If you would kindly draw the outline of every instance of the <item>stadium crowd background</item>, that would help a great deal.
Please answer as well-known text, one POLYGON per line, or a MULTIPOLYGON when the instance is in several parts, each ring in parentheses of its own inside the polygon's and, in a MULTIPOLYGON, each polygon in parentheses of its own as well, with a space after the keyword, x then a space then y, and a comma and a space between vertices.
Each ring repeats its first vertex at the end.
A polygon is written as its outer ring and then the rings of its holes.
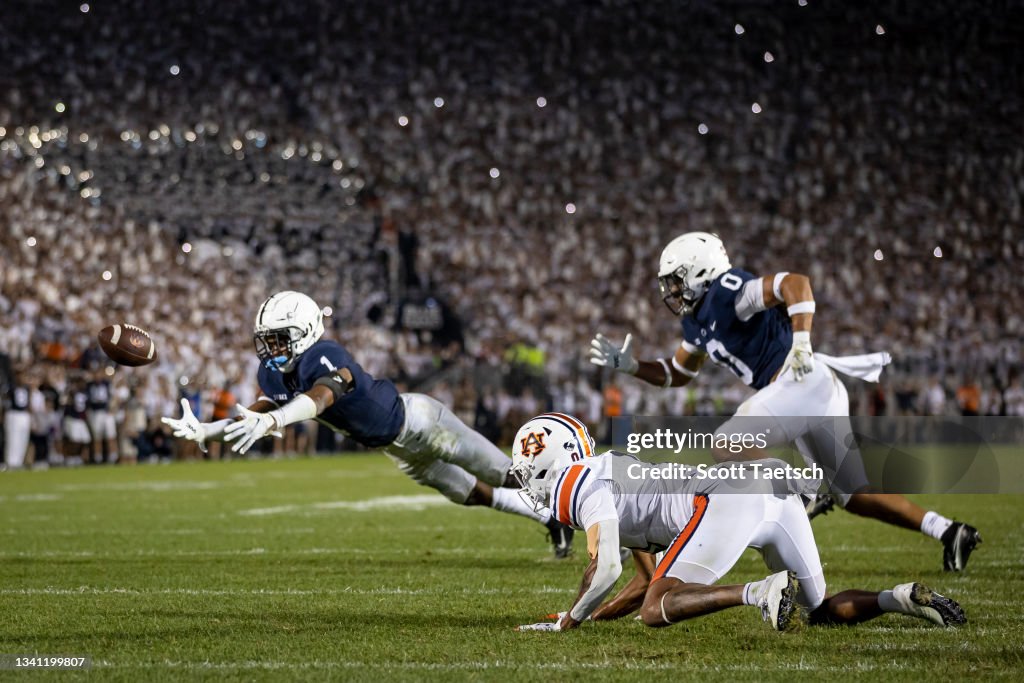
MULTIPOLYGON (((863 6, 837 2, 606 3, 558 2, 248 2, 242 12, 228 3, 167 1, 156 3, 5 3, 0 39, 0 341, 10 416, 18 386, 26 390, 36 448, 60 453, 64 405, 88 380, 110 379, 122 454, 172 455, 157 418, 178 413, 182 394, 198 401, 205 420, 216 404, 255 397, 251 320, 259 301, 280 288, 300 289, 331 309, 327 334, 346 344, 370 372, 436 395, 493 439, 508 440, 506 427, 550 404, 596 424, 612 414, 729 413, 747 394, 727 373, 708 369, 693 389, 668 391, 603 375, 584 361, 588 341, 597 330, 618 339, 632 331, 640 357, 668 356, 678 342, 678 323, 659 302, 655 275, 660 249, 679 232, 708 229, 724 237, 734 264, 759 274, 791 269, 811 275, 818 303, 814 348, 834 354, 888 349, 897 361, 881 386, 853 385, 853 411, 862 414, 941 414, 952 412, 1024 415, 1020 374, 1024 308, 1018 302, 1024 157, 1020 136, 1022 75, 1010 55, 1024 45, 1021 10, 950 1, 863 6), (99 328, 122 319, 150 329, 160 348, 156 366, 110 370, 94 341, 99 328)), ((277 449, 304 450, 307 442, 290 440, 277 449)))

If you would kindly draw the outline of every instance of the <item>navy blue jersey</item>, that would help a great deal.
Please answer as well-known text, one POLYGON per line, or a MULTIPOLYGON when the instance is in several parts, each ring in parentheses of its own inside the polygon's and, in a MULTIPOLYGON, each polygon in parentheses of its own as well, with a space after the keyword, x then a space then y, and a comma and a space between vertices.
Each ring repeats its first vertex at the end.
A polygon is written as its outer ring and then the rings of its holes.
POLYGON ((258 382, 264 395, 279 404, 284 404, 312 388, 317 379, 345 367, 353 376, 354 389, 339 398, 319 416, 318 420, 335 430, 346 434, 367 447, 387 446, 397 438, 405 419, 404 405, 395 386, 389 380, 375 379, 364 370, 344 347, 333 341, 321 340, 314 344, 300 356, 295 368, 289 373, 274 372, 261 365, 258 372, 258 382))
POLYGON ((683 336, 686 342, 705 351, 715 363, 728 368, 746 384, 757 390, 768 385, 777 371, 781 368, 792 345, 792 330, 789 318, 777 306, 757 313, 744 323, 737 315, 735 305, 743 285, 756 276, 735 267, 720 276, 713 282, 693 313, 682 319, 683 336))

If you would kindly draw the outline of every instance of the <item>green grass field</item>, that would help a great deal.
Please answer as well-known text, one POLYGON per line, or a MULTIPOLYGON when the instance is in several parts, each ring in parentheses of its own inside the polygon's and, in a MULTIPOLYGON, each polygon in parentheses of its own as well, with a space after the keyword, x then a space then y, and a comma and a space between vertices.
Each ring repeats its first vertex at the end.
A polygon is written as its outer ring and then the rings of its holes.
MULTIPOLYGON (((971 623, 958 630, 941 630, 921 621, 891 615, 853 628, 815 628, 782 635, 769 630, 754 608, 738 608, 667 629, 651 630, 632 620, 586 626, 572 633, 515 633, 512 628, 571 605, 585 560, 580 538, 575 559, 555 563, 540 526, 519 517, 456 506, 403 477, 385 457, 374 454, 331 458, 21 472, 0 474, 0 653, 89 655, 94 659, 91 672, 2 672, 3 679, 218 680, 550 680, 555 677, 621 680, 848 678, 961 681, 968 677, 1019 679, 1024 668, 1024 497, 1004 496, 917 497, 918 502, 979 526, 985 540, 962 575, 941 572, 941 546, 933 540, 838 511, 813 523, 830 588, 883 589, 914 578, 962 601, 971 623)), ((727 578, 740 582, 765 576, 760 557, 750 550, 727 578)))

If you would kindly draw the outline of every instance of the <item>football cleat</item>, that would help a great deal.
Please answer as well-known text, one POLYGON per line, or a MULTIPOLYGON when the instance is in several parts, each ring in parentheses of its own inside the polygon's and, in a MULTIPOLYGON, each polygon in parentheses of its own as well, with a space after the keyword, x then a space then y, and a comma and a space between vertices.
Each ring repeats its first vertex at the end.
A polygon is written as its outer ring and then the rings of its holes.
POLYGON ((897 585, 893 590, 893 595, 902 608, 902 613, 931 621, 937 625, 946 627, 963 625, 968 621, 963 610, 956 601, 933 591, 922 584, 916 582, 897 585))
POLYGON ((944 546, 943 559, 943 566, 945 571, 960 571, 964 569, 971 554, 975 548, 982 540, 977 529, 962 522, 954 522, 940 538, 944 546))
POLYGON ((560 522, 553 515, 546 524, 554 549, 554 553, 555 559, 565 559, 571 554, 574 529, 560 522))
POLYGON ((818 494, 812 498, 808 497, 803 497, 808 518, 810 521, 819 515, 824 515, 833 510, 835 503, 835 498, 828 492, 823 494, 818 494))
POLYGON ((794 571, 782 571, 767 577, 763 595, 758 602, 763 621, 770 623, 775 630, 782 631, 786 630, 794 618, 797 606, 796 597, 799 584, 794 571))

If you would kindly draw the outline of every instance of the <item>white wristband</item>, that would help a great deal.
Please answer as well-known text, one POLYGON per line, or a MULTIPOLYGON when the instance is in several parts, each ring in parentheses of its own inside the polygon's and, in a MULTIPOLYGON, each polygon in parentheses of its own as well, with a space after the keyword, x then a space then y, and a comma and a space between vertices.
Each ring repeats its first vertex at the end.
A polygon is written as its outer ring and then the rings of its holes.
POLYGON ((810 331, 794 331, 792 335, 794 345, 798 343, 810 343, 810 331))
POLYGON ((798 302, 788 306, 787 311, 788 315, 791 317, 798 314, 811 314, 815 313, 815 302, 812 300, 806 301, 798 302))
POLYGON ((784 301, 783 297, 781 293, 781 286, 783 279, 790 273, 786 272, 780 272, 775 275, 773 282, 773 293, 776 299, 780 301, 784 301))
POLYGON ((672 373, 669 365, 665 358, 658 358, 657 362, 661 364, 665 374, 665 379, 662 385, 663 388, 669 388, 672 384, 672 373))
POLYGON ((296 398, 277 409, 270 412, 276 423, 278 428, 282 428, 288 425, 315 418, 318 414, 316 402, 306 394, 300 394, 296 398))
POLYGON ((699 373, 695 371, 690 370, 679 364, 677 360, 673 356, 672 360, 672 364, 675 369, 682 374, 690 378, 696 378, 699 373))

